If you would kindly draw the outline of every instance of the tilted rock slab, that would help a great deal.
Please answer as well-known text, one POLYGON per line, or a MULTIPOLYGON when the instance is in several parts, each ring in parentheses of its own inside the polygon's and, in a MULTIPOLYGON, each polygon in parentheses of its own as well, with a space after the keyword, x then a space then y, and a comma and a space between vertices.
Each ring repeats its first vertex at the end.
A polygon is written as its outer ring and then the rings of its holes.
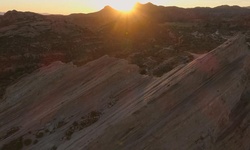
POLYGON ((238 35, 212 51, 199 57, 182 68, 177 68, 159 78, 141 75, 137 66, 129 64, 126 61, 105 56, 78 68, 72 64, 65 64, 56 62, 25 77, 8 88, 5 95, 0 104, 0 145, 7 149, 16 144, 18 149, 38 149, 45 150, 49 149, 92 150, 120 150, 131 149, 138 150, 142 149, 153 150, 190 150, 204 149, 211 150, 215 149, 222 150, 248 150, 250 146, 250 122, 249 107, 250 90, 248 85, 249 71, 249 52, 243 35, 238 35))

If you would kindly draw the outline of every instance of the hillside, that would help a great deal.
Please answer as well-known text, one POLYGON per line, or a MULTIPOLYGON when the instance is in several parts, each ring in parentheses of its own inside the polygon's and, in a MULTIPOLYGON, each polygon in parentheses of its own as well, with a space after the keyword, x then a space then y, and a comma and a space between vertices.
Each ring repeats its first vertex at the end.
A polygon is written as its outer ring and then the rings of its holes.
POLYGON ((157 6, 151 3, 143 4, 137 3, 132 14, 124 14, 108 6, 97 12, 88 14, 54 15, 43 15, 31 12, 9 11, 0 17, 0 150, 39 149, 43 150, 54 149, 94 149, 98 150, 129 149, 163 149, 186 149, 195 150, 199 149, 214 150, 249 150, 250 130, 249 78, 250 20, 250 9, 241 7, 224 5, 213 8, 185 8, 157 6))
POLYGON ((219 47, 204 55, 199 57, 185 66, 176 69, 158 78, 140 75, 138 67, 127 63, 127 61, 105 56, 78 68, 72 64, 65 64, 58 62, 42 68, 27 76, 8 88, 3 100, 0 104, 0 113, 1 125, 0 132, 2 149, 57 149, 167 149, 196 149, 200 148, 207 149, 238 149, 247 150, 249 146, 249 135, 250 129, 248 125, 250 115, 248 83, 249 71, 249 52, 243 36, 239 35, 231 39, 219 47))
POLYGON ((14 82, 21 76, 27 73, 29 73, 42 66, 47 65, 55 61, 59 61, 68 62, 79 57, 88 61, 89 58, 93 59, 91 54, 85 57, 81 57, 88 53, 92 51, 90 50, 97 48, 100 42, 93 32, 86 28, 83 28, 59 18, 57 19, 52 19, 42 15, 30 12, 19 12, 14 10, 6 13, 0 19, 0 61, 1 65, 0 70, 0 98, 4 91, 6 86, 14 82))

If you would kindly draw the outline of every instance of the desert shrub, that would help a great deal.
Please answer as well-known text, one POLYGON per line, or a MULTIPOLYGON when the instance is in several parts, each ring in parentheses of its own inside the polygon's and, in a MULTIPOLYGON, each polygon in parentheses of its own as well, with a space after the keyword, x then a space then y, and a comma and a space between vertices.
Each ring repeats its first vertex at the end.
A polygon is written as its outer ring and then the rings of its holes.
POLYGON ((30 139, 25 139, 23 142, 23 143, 25 146, 29 146, 32 142, 32 140, 30 139))
POLYGON ((43 132, 39 132, 36 134, 36 138, 41 138, 45 135, 44 134, 43 132))
POLYGON ((60 128, 62 127, 67 123, 63 121, 59 121, 57 125, 57 128, 60 128))
POLYGON ((16 139, 6 144, 5 143, 1 149, 2 150, 21 150, 23 147, 23 141, 22 143, 23 139, 24 138, 20 137, 16 139))
POLYGON ((34 145, 38 143, 38 140, 36 138, 33 142, 34 145))
POLYGON ((58 147, 54 146, 50 149, 53 150, 57 150, 57 148, 58 147))
POLYGON ((12 127, 12 128, 7 131, 7 133, 1 138, 5 139, 10 136, 14 134, 15 133, 21 129, 18 127, 12 127))

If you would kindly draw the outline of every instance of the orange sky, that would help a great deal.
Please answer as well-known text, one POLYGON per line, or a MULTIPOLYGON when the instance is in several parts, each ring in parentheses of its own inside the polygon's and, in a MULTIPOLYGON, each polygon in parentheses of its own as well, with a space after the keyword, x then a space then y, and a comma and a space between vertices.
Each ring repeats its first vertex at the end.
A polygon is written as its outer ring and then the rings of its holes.
MULTIPOLYGON (((124 6, 128 7, 127 4, 130 3, 129 5, 133 4, 137 2, 137 0, 0 0, 0 12, 6 12, 6 11, 15 9, 21 11, 30 11, 40 13, 60 14, 81 13, 87 13, 97 11, 101 9, 106 5, 110 5, 118 9, 120 9, 124 6)), ((222 5, 228 4, 226 5, 231 5, 250 6, 249 0, 193 0, 154 0, 150 1, 146 0, 138 0, 140 3, 144 3, 151 2, 157 5, 187 7, 206 6, 212 7, 222 5)))

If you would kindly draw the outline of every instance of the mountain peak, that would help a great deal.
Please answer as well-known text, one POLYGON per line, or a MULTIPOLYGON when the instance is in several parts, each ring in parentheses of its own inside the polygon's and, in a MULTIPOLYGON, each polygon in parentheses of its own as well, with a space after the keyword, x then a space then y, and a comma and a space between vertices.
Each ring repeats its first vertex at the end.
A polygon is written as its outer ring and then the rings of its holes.
POLYGON ((148 5, 155 6, 153 3, 149 2, 144 5, 148 5))
POLYGON ((101 11, 105 11, 106 12, 110 11, 114 11, 116 10, 112 7, 108 5, 104 7, 101 11))
POLYGON ((136 2, 136 6, 135 4, 136 8, 147 8, 145 9, 157 8, 157 5, 154 4, 150 2, 143 4, 138 2, 137 4, 136 2))
POLYGON ((9 15, 14 15, 18 14, 18 11, 16 10, 12 10, 8 11, 4 14, 8 16, 9 15))

